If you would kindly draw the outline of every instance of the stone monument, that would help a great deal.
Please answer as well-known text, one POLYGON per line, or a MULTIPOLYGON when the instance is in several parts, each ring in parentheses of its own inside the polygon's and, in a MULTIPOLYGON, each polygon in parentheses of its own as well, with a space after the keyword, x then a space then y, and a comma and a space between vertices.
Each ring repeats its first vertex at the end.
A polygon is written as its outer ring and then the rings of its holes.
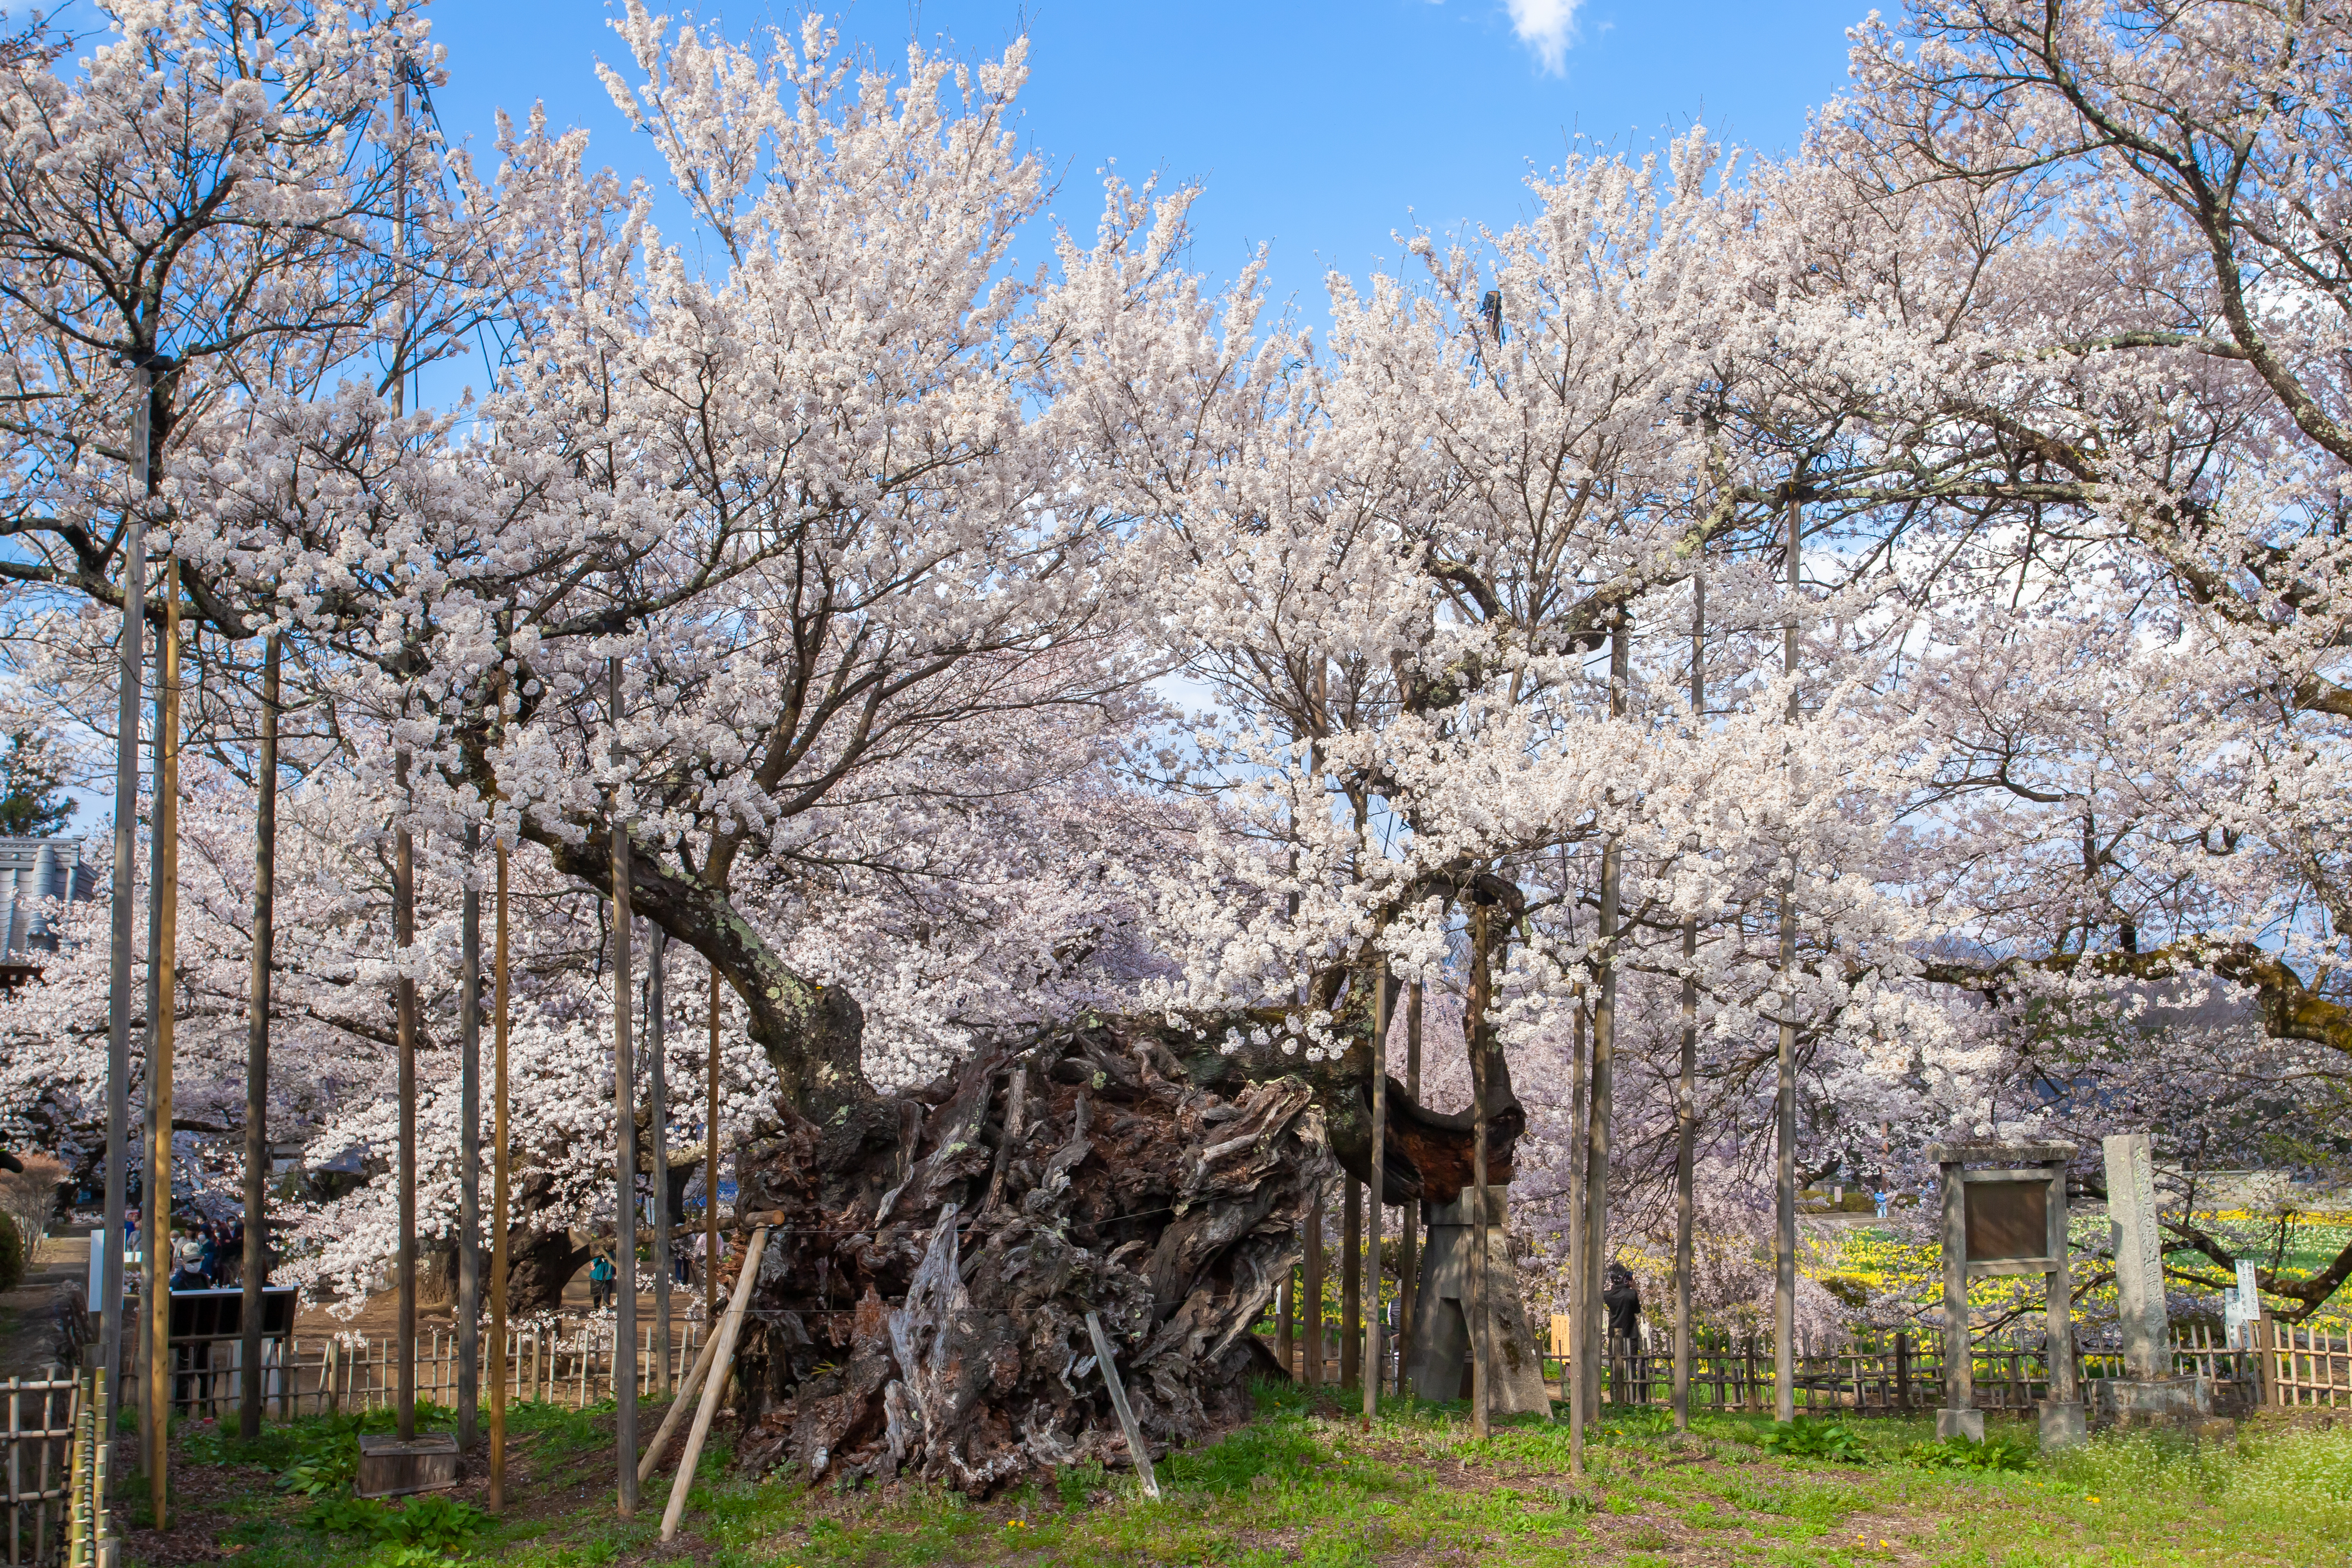
POLYGON ((1976 1277, 2041 1274, 2047 1279, 2048 1397, 2040 1404, 2041 1436, 2045 1450, 2081 1441, 2085 1415, 2077 1390, 2068 1256, 2066 1173, 2076 1148, 2069 1142, 1969 1142, 1932 1145, 1928 1156, 1940 1166, 1942 1180, 1942 1245, 1945 1295, 1944 1405, 1937 1413, 1937 1436, 1984 1439, 1983 1414, 1974 1406, 1969 1280, 1976 1277))
POLYGON ((2126 1375, 2091 1380, 2090 1415, 2095 1425, 2195 1425, 2213 1416, 2214 1397, 2210 1377, 2174 1375, 2162 1263, 2163 1240, 2155 1195, 2152 1136, 2143 1133, 2109 1136, 2103 1142, 2126 1375))
MULTIPOLYGON (((1417 1397, 1442 1402, 1468 1396, 1464 1366, 1470 1349, 1471 1270, 1476 1251, 1475 1195, 1466 1186, 1452 1204, 1423 1204, 1427 1236, 1408 1376, 1417 1397)), ((1526 1413, 1549 1414, 1551 1405, 1507 1245, 1506 1187, 1489 1187, 1488 1246, 1485 1280, 1493 1333, 1489 1413, 1496 1417, 1526 1413)))

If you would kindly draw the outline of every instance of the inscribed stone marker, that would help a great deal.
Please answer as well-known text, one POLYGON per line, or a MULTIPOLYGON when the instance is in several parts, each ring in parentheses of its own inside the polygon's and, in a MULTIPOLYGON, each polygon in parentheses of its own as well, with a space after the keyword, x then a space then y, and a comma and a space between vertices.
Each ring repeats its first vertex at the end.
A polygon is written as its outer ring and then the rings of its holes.
POLYGON ((2159 1378, 2170 1374, 2168 1328, 2162 1268, 2162 1241, 2153 1185, 2152 1138, 2145 1133, 2108 1136, 2103 1142, 2118 1294, 2118 1320, 2123 1340, 2126 1375, 2137 1379, 2159 1378))

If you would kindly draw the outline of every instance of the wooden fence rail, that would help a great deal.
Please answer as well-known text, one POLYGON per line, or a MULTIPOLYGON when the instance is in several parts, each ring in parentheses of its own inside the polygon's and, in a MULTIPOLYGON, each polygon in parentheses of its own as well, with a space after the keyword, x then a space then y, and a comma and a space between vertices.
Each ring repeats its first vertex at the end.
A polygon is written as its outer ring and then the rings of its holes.
MULTIPOLYGON (((2190 1325, 2173 1333, 2172 1374, 2200 1375, 2239 1390, 2235 1400, 2246 1407, 2352 1406, 2352 1335, 2277 1325, 2265 1318, 2252 1347, 2233 1348, 2208 1327, 2190 1325)), ((1794 1402, 1800 1412, 1895 1413, 1930 1410, 1942 1404, 1943 1335, 1929 1330, 1860 1338, 1827 1351, 1801 1345, 1795 1359, 1794 1402)), ((1692 1400, 1695 1408, 1763 1413, 1774 1408, 1773 1355, 1769 1338, 1702 1333, 1693 1348, 1692 1400)), ((1988 1410, 2030 1414, 2049 1391, 2048 1355, 2040 1339, 1976 1339, 1971 1347, 1976 1405, 1988 1410)), ((1614 1404, 1664 1405, 1671 1398, 1673 1363, 1670 1331, 1652 1328, 1636 1349, 1630 1342, 1617 1346, 1603 1376, 1604 1398, 1614 1404)), ((2085 1382, 2124 1373, 2120 1344, 2086 1340, 2077 1345, 2078 1376, 2085 1382)), ((1549 1376, 1567 1371, 1568 1320, 1555 1317, 1546 1370, 1549 1376)))
POLYGON ((2332 1334, 2326 1331, 2273 1324, 2266 1316, 2260 1325, 2259 1340, 2267 1405, 2279 1408, 2352 1406, 2352 1331, 2332 1334))
MULTIPOLYGON (((288 1337, 266 1345, 262 1392, 266 1409, 280 1417, 351 1413, 390 1407, 396 1402, 398 1383, 397 1344, 391 1337, 353 1334, 288 1337)), ((579 1409, 614 1397, 613 1334, 593 1325, 567 1331, 551 1322, 510 1330, 503 1360, 484 1348, 478 1364, 478 1386, 487 1399, 493 1376, 504 1375, 510 1400, 550 1402, 579 1409)), ((240 1394, 241 1346, 236 1335, 222 1335, 173 1341, 173 1414, 215 1419, 234 1415, 240 1394)), ((458 1382, 456 1335, 439 1331, 419 1338, 415 1360, 418 1401, 453 1405, 458 1382)), ((666 1351, 674 1384, 691 1365, 706 1330, 690 1321, 674 1331, 666 1351)), ((656 1332, 647 1327, 639 1344, 639 1386, 647 1393, 657 1387, 656 1332)), ((126 1379, 127 1402, 135 1406, 142 1391, 137 1379, 126 1379)))

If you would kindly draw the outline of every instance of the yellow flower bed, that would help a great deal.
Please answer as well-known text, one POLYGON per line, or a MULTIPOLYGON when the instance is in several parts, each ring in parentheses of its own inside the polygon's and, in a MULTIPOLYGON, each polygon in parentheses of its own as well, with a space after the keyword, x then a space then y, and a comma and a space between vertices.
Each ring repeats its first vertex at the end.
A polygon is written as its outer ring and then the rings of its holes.
MULTIPOLYGON (((1800 1264, 1817 1281, 1841 1276, 1866 1282, 1874 1294, 1933 1308, 1942 1300, 1942 1256, 1939 1243, 1914 1244, 1877 1229, 1853 1228, 1822 1239, 1800 1264)), ((2352 1215, 2298 1213, 2291 1234, 2297 1267, 2311 1268, 2314 1257, 2331 1257, 2352 1237, 2352 1215)), ((1984 1309, 2006 1304, 2024 1290, 2039 1296, 2040 1282, 1995 1276, 1971 1282, 1970 1303, 1984 1309)), ((2352 1331, 2352 1291, 2340 1290, 2305 1323, 2335 1331, 2352 1331)), ((2077 1258, 2105 1245, 2106 1221, 2095 1217, 2076 1220, 2070 1230, 2077 1258)), ((2089 1308, 2111 1312, 2116 1299, 2112 1281, 2076 1295, 2077 1316, 2089 1308)), ((2199 1213, 2199 1220, 2218 1225, 2262 1225, 2275 1217, 2227 1210, 2199 1213)))

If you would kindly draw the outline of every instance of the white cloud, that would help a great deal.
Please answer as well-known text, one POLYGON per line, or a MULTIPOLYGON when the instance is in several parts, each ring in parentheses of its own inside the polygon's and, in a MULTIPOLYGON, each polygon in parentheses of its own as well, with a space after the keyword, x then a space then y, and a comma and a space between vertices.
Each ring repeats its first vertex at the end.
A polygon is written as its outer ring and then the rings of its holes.
POLYGON ((1580 0, 1506 0, 1516 36, 1535 52, 1547 73, 1557 75, 1563 73, 1565 52, 1574 36, 1574 19, 1580 0))

